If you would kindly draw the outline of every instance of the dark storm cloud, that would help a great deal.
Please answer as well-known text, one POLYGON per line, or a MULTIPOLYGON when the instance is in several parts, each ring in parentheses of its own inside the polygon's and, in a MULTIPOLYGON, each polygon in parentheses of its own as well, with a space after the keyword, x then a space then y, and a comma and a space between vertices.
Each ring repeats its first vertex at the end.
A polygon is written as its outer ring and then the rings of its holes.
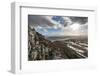
POLYGON ((84 23, 86 24, 81 25, 80 30, 88 30, 88 23, 84 23))
POLYGON ((88 17, 69 17, 73 23, 77 22, 81 24, 84 24, 88 22, 88 17))
POLYGON ((88 27, 88 17, 82 17, 68 16, 50 16, 36 15, 28 15, 28 25, 31 26, 37 26, 35 27, 39 26, 41 27, 39 28, 44 27, 48 28, 48 26, 52 28, 57 29, 61 28, 62 29, 67 27, 72 26, 72 25, 77 23, 81 25, 79 26, 83 31, 84 29, 87 30, 88 29, 87 25, 88 27))
POLYGON ((83 35, 87 35, 88 27, 88 17, 84 17, 70 16, 51 16, 37 15, 28 15, 28 24, 29 26, 33 26, 35 29, 37 31, 42 34, 46 36, 54 36, 58 35, 62 36, 73 35, 80 35, 78 34, 83 35))
POLYGON ((50 25, 48 26, 53 26, 54 25, 53 22, 52 22, 47 18, 46 17, 46 16, 33 15, 28 15, 28 25, 32 25, 37 26, 38 25, 45 26, 50 25))

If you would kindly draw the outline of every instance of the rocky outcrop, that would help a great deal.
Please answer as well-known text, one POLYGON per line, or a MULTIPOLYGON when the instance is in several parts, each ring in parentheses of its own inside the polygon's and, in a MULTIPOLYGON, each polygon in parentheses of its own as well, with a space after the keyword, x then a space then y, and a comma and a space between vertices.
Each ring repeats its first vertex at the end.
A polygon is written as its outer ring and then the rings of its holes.
POLYGON ((44 37, 44 36, 37 32, 36 32, 34 28, 30 27, 28 27, 28 60, 49 60, 53 59, 51 60, 56 59, 60 59, 67 58, 67 56, 63 56, 65 55, 63 53, 65 52, 62 52, 60 48, 57 48, 60 46, 57 46, 56 42, 52 42, 44 37))

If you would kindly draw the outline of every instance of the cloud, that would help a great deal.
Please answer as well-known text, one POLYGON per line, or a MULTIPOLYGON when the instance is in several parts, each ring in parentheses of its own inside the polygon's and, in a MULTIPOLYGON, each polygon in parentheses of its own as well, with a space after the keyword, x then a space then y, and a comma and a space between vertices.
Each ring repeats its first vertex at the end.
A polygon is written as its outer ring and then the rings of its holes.
POLYGON ((28 25, 31 26, 36 26, 49 27, 49 26, 52 27, 57 28, 55 29, 60 28, 64 26, 67 26, 72 23, 70 19, 68 18, 70 17, 60 17, 64 20, 64 24, 58 23, 61 21, 58 21, 58 22, 52 19, 54 16, 48 16, 34 15, 28 15, 28 25))
POLYGON ((88 24, 87 23, 85 24, 74 23, 69 26, 62 28, 62 31, 58 34, 61 36, 66 36, 71 35, 75 36, 78 35, 76 36, 80 35, 83 36, 81 35, 85 35, 85 37, 88 33, 88 24))
POLYGON ((46 36, 53 36, 60 35, 58 36, 73 35, 77 35, 81 34, 79 35, 85 34, 83 35, 87 34, 88 26, 88 18, 86 17, 74 17, 70 16, 64 17, 60 16, 61 19, 60 20, 58 19, 57 21, 52 19, 54 16, 49 16, 35 15, 28 15, 28 24, 29 26, 33 26, 36 30, 38 32, 46 36), (61 22, 62 21, 64 22, 61 22))
POLYGON ((76 17, 70 16, 70 18, 73 23, 76 22, 82 24, 84 24, 88 22, 88 17, 76 17))
POLYGON ((72 22, 70 18, 68 17, 62 17, 65 22, 64 23, 64 27, 65 27, 72 24, 72 22))
POLYGON ((43 26, 41 27, 51 26, 55 25, 55 22, 50 18, 53 16, 46 16, 34 15, 28 15, 28 25, 31 26, 29 25, 34 26, 43 26))

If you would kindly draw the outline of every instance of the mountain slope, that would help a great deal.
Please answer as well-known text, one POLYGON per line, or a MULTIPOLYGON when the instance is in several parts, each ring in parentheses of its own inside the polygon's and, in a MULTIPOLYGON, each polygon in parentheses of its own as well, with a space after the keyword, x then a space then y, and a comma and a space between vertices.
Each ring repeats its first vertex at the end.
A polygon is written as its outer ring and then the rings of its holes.
POLYGON ((63 59, 69 59, 80 58, 84 58, 84 57, 80 55, 74 50, 68 47, 67 44, 61 41, 56 41, 52 42, 49 40, 45 38, 46 37, 40 34, 41 33, 36 32, 34 28, 28 27, 28 59, 29 61, 36 60, 48 60, 63 59))

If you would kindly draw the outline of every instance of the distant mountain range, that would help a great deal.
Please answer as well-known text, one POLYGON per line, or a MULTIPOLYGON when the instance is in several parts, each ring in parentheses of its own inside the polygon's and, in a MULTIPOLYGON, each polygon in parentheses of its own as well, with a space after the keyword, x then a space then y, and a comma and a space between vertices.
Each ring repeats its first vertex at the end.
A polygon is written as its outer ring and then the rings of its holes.
POLYGON ((78 36, 55 36, 45 37, 49 40, 54 41, 60 41, 72 39, 88 39, 88 36, 82 36, 84 35, 80 36, 82 35, 78 36))

